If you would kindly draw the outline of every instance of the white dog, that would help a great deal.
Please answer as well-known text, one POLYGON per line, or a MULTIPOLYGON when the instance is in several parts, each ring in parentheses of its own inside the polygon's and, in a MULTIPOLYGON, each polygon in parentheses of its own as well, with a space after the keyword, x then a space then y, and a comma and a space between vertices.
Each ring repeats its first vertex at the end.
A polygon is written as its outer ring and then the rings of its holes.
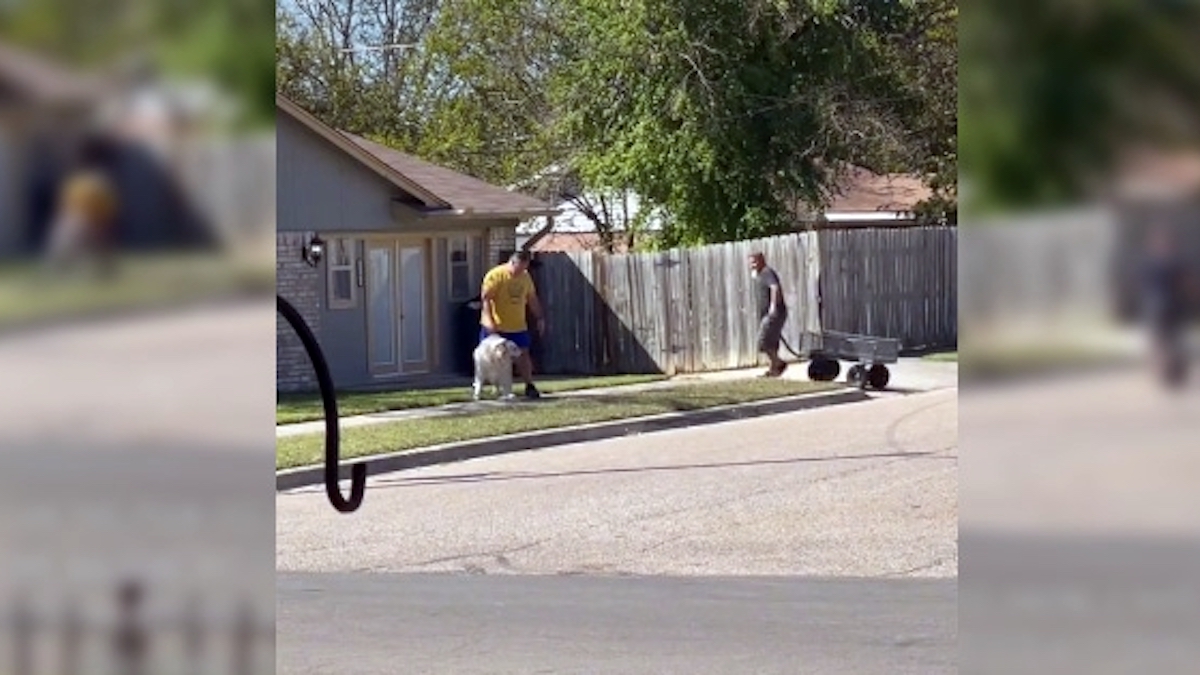
POLYGON ((513 379, 513 362, 521 355, 521 350, 514 342, 496 334, 492 334, 483 339, 473 352, 475 373, 473 388, 474 400, 480 400, 485 383, 495 385, 503 400, 510 400, 514 398, 512 391, 513 379))

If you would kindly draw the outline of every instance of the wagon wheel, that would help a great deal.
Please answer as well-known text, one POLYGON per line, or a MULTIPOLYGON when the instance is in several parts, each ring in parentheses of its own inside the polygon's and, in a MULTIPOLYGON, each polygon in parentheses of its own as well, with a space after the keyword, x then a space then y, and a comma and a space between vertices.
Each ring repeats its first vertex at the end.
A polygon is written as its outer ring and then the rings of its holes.
POLYGON ((882 364, 874 364, 866 371, 866 379, 870 386, 877 390, 883 390, 887 385, 890 379, 890 373, 887 367, 882 364))
POLYGON ((847 376, 847 382, 860 388, 865 388, 866 384, 866 370, 862 364, 856 364, 849 369, 847 376))
POLYGON ((808 375, 810 380, 818 382, 827 382, 835 380, 840 373, 840 365, 838 361, 833 359, 818 356, 813 358, 808 367, 808 375))

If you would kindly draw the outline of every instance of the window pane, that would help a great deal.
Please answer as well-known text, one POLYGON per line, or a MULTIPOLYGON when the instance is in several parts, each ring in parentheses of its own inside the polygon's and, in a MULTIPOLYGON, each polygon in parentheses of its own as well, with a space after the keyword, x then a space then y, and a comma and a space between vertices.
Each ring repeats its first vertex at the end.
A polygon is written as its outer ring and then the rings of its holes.
POLYGON ((367 299, 369 314, 370 340, 370 363, 376 366, 397 364, 396 343, 397 333, 396 328, 399 318, 395 302, 395 282, 394 259, 390 248, 368 248, 369 278, 367 286, 367 299))
POLYGON ((351 245, 349 240, 341 239, 336 239, 332 241, 331 248, 332 255, 331 260, 334 265, 339 266, 347 266, 351 264, 351 245))
POLYGON ((401 345, 404 361, 408 363, 419 363, 426 360, 425 286, 425 251, 419 247, 403 247, 401 251, 402 332, 401 345))
POLYGON ((456 238, 450 240, 449 245, 451 263, 466 263, 468 254, 468 241, 464 238, 456 238))
POLYGON ((334 298, 340 301, 349 301, 352 299, 353 287, 352 270, 337 270, 332 273, 332 286, 334 298))

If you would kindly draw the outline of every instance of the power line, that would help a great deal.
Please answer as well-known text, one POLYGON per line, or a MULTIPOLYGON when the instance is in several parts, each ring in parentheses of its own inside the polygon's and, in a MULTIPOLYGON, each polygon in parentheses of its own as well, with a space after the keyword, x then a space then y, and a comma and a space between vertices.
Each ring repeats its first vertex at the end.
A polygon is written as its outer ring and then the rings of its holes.
POLYGON ((373 46, 362 46, 338 49, 340 53, 362 52, 405 50, 416 49, 421 46, 416 43, 397 43, 393 44, 388 44, 373 46))

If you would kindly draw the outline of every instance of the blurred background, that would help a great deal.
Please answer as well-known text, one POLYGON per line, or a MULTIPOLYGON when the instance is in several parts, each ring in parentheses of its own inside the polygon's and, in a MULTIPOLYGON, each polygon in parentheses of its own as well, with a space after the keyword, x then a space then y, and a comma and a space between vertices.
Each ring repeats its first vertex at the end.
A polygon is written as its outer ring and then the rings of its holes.
MULTIPOLYGON (((274 310, 270 301, 274 199, 274 4, 253 0, 8 0, 0 4, 0 508, 0 669, 6 672, 273 672, 274 552, 274 310)), ((1189 0, 971 0, 960 7, 960 439, 960 672, 1194 672, 1200 628, 1200 376, 1179 377, 1195 360, 1196 275, 1200 249, 1200 3, 1189 0)))
POLYGON ((961 6, 959 42, 960 237, 960 673, 1127 672, 1193 672, 1200 627, 1200 379, 1194 371, 1200 286, 1200 30, 1200 3, 1182 0, 1129 3, 1112 0, 973 0, 961 6))
POLYGON ((186 4, 147 0, 92 1, 20 0, 0 5, 0 240, 0 328, 40 321, 58 314, 131 307, 270 285, 274 203, 273 110, 266 94, 273 89, 273 30, 266 4, 256 0, 210 0, 186 4), (97 275, 91 264, 101 254, 107 255, 111 274, 97 275))
POLYGON ((0 673, 274 673, 274 403, 274 310, 269 291, 274 284, 273 3, 256 0, 7 0, 0 4, 0 504, 0 673))

